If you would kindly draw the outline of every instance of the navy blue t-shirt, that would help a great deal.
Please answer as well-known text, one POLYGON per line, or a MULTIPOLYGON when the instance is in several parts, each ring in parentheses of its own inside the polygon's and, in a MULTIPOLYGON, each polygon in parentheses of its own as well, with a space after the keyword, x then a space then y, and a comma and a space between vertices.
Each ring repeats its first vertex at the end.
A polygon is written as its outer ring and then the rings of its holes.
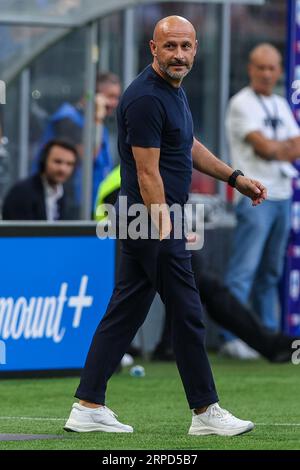
POLYGON ((192 172, 192 163, 191 150, 193 143, 193 123, 191 113, 185 93, 181 87, 175 88, 154 71, 150 64, 131 84, 124 93, 120 101, 117 112, 118 128, 118 145, 121 161, 121 188, 120 195, 127 196, 129 205, 136 203, 143 203, 138 183, 136 166, 131 147, 134 146, 146 148, 152 147, 161 149, 159 167, 164 186, 167 204, 178 203, 182 205, 187 202, 192 172))

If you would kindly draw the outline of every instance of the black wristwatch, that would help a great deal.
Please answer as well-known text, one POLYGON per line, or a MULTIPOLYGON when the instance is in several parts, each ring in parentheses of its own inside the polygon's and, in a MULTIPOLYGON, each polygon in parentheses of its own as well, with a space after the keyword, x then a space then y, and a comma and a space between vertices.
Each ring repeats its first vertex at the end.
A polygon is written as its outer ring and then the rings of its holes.
POLYGON ((236 169, 231 175, 228 180, 228 184, 233 187, 237 186, 236 185, 236 180, 239 175, 244 176, 244 173, 240 170, 236 169))

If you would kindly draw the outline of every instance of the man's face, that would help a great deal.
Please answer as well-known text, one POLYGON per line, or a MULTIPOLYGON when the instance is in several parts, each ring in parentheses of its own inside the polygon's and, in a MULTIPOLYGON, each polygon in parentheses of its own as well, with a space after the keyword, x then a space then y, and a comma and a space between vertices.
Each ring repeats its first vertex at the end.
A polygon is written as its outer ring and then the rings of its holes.
POLYGON ((192 67, 197 49, 197 42, 194 33, 188 28, 183 26, 177 29, 175 28, 171 28, 160 31, 155 40, 150 40, 150 48, 155 60, 156 60, 160 69, 166 76, 175 81, 180 81, 188 74, 192 67))
POLYGON ((76 158, 73 152, 57 145, 54 145, 51 149, 46 160, 45 170, 44 174, 49 183, 53 185, 64 184, 71 176, 74 170, 76 162, 76 158))
POLYGON ((106 116, 111 116, 118 105, 120 96, 121 94, 121 86, 118 84, 113 84, 110 83, 99 86, 97 86, 97 93, 102 94, 105 99, 106 112, 106 116))
POLYGON ((268 53, 262 51, 254 57, 249 64, 248 69, 251 85, 255 92, 265 95, 269 95, 273 93, 272 92, 279 78, 280 78, 282 69, 281 68, 280 57, 276 53, 272 52, 268 53))

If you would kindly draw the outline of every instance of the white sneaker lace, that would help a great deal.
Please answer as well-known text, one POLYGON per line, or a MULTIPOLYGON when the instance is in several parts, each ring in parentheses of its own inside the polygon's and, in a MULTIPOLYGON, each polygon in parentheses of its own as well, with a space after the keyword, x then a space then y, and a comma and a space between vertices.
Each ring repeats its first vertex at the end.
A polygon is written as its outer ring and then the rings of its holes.
POLYGON ((119 417, 118 416, 118 415, 111 410, 111 409, 106 406, 103 406, 104 410, 110 415, 115 418, 119 417))
POLYGON ((211 415, 222 419, 224 421, 233 417, 233 415, 225 409, 221 408, 218 404, 215 404, 210 407, 209 411, 211 415))

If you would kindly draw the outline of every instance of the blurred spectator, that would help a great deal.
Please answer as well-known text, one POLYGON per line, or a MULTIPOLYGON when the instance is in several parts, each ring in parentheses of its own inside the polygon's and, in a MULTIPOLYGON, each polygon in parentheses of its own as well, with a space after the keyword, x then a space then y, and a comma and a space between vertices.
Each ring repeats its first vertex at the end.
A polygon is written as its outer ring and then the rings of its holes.
MULTIPOLYGON (((95 144, 93 176, 92 205, 94 209, 94 205, 98 187, 101 182, 112 169, 113 165, 112 158, 109 149, 109 134, 107 129, 104 125, 105 118, 112 115, 117 106, 121 92, 121 87, 119 79, 115 74, 108 72, 97 75, 95 103, 95 144)), ((63 139, 76 146, 81 160, 84 156, 83 140, 84 112, 86 100, 84 96, 75 106, 69 103, 64 103, 53 115, 50 119, 42 139, 43 144, 53 138, 63 139)), ((78 203, 80 202, 82 178, 81 163, 80 161, 74 177, 75 192, 78 203)))
MULTIPOLYGON (((226 123, 233 167, 240 169, 251 178, 258 179, 267 188, 268 198, 263 204, 253 209, 245 197, 237 195, 236 213, 237 221, 232 252, 226 276, 226 283, 231 291, 242 303, 247 304, 252 297, 254 310, 258 313, 264 325, 275 332, 279 327, 278 302, 278 281, 282 273, 284 256, 290 227, 290 206, 292 190, 291 180, 297 173, 291 163, 300 156, 300 135, 298 126, 286 100, 278 95, 273 94, 273 90, 282 73, 281 56, 278 50, 270 44, 261 44, 250 52, 248 71, 251 82, 230 100, 226 123)), ((240 344, 238 339, 224 331, 225 342, 223 352, 240 357, 240 344)), ((251 356, 254 352, 248 351, 251 356)))
POLYGON ((77 149, 67 142, 56 140, 51 140, 45 146, 42 151, 39 166, 39 172, 13 186, 5 198, 3 205, 3 220, 47 220, 49 221, 62 220, 69 218, 65 211, 64 198, 64 188, 63 186, 72 175, 77 161, 77 149))
MULTIPOLYGON (((243 341, 244 349, 240 348, 240 358, 246 360, 255 358, 248 354, 247 348, 250 347, 257 351, 265 358, 271 362, 290 362, 293 350, 292 345, 293 341, 299 338, 286 335, 280 332, 275 332, 265 327, 258 318, 256 314, 238 300, 217 276, 213 275, 203 266, 201 256, 198 260, 197 252, 192 251, 192 265, 201 300, 206 308, 207 313, 218 325, 228 329, 233 333, 239 336, 243 341), (242 354, 245 349, 245 355, 242 354)), ((152 359, 157 360, 175 360, 172 345, 172 319, 166 316, 161 338, 153 353, 152 359)), ((232 357, 229 349, 227 356, 232 357)))

